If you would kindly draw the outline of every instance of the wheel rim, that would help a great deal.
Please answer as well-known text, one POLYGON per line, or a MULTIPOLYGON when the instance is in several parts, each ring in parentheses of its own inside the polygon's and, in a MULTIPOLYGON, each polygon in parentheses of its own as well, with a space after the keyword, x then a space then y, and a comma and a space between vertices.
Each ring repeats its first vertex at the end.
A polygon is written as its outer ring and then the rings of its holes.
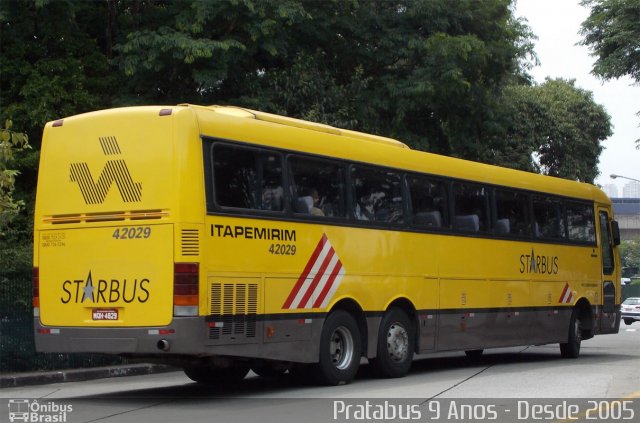
POLYGON ((397 362, 401 362, 407 357, 409 346, 409 338, 407 330, 401 325, 396 322, 389 327, 387 334, 387 351, 392 361, 397 362))
POLYGON ((341 326, 336 328, 331 337, 329 348, 329 351, 332 362, 337 369, 343 370, 349 367, 354 355, 354 341, 351 333, 345 326, 341 326))
POLYGON ((581 323, 579 319, 576 319, 575 322, 574 326, 575 334, 574 332, 575 340, 575 341, 578 346, 581 342, 582 331, 581 330, 581 323))

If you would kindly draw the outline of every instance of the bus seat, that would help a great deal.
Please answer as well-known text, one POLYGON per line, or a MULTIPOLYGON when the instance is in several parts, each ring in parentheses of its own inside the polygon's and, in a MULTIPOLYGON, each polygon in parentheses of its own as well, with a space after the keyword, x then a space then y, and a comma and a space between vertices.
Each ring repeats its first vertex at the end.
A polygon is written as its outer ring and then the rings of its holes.
POLYGON ((496 222, 496 233, 502 235, 509 234, 510 232, 510 223, 509 219, 505 218, 503 219, 498 219, 496 222))
POLYGON ((294 203, 294 210, 296 213, 300 213, 309 214, 311 211, 312 206, 313 208, 313 198, 310 196, 301 196, 303 197, 298 197, 298 198, 294 203))
POLYGON ((442 219, 440 211, 432 211, 430 212, 420 212, 416 213, 414 217, 414 221, 416 224, 423 225, 431 227, 442 227, 442 219))
POLYGON ((456 228, 461 230, 466 231, 478 232, 480 228, 479 221, 479 216, 476 214, 472 214, 470 215, 459 215, 455 217, 456 228))

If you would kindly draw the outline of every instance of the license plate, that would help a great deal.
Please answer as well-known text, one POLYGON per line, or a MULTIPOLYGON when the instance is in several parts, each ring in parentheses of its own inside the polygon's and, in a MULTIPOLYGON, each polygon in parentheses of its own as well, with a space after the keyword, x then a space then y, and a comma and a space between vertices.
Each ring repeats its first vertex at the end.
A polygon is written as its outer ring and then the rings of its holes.
POLYGON ((118 310, 114 309, 92 309, 92 319, 95 321, 113 321, 118 320, 119 316, 118 314, 118 310))

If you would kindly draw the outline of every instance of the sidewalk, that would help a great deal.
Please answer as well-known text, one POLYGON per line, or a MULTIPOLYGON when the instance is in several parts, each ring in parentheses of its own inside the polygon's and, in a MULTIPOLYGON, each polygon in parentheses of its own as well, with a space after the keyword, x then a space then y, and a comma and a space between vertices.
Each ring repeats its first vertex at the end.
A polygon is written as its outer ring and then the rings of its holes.
POLYGON ((79 369, 75 369, 52 371, 4 374, 0 375, 0 388, 5 388, 56 383, 73 382, 115 377, 133 376, 169 372, 178 370, 177 368, 165 365, 149 364, 133 364, 129 365, 124 365, 79 369))

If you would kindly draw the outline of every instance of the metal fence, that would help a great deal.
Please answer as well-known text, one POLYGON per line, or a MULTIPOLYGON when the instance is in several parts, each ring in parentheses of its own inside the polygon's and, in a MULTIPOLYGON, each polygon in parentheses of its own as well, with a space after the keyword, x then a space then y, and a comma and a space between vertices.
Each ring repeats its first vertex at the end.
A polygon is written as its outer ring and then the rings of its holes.
POLYGON ((5 268, 0 270, 0 372, 4 373, 23 372, 45 370, 92 367, 122 363, 122 359, 113 356, 94 354, 45 354, 36 352, 33 331, 33 320, 31 300, 31 276, 29 271, 5 268))

